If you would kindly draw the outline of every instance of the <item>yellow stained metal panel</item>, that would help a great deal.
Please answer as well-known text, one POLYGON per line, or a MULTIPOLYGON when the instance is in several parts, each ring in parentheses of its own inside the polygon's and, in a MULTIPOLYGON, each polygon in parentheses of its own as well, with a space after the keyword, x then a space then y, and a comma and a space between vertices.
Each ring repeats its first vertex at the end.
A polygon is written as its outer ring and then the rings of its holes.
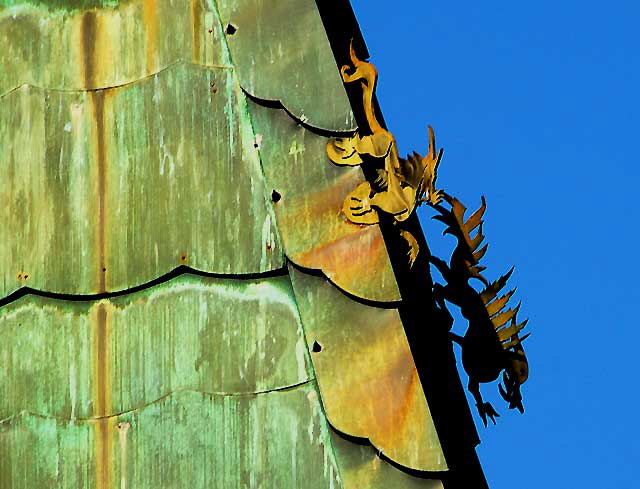
POLYGON ((47 91, 26 86, 0 99, 0 181, 4 182, 0 189, 0 298, 23 286, 54 292, 81 294, 120 290, 143 284, 185 264, 203 271, 230 274, 258 273, 283 267, 284 259, 269 197, 266 191, 244 99, 231 69, 205 68, 181 63, 147 79, 113 89, 88 92, 47 91))
POLYGON ((185 390, 222 394, 248 394, 286 388, 309 381, 308 354, 288 276, 259 279, 220 279, 182 275, 173 280, 143 291, 111 299, 81 302, 26 296, 0 309, 0 327, 5 340, 0 343, 0 419, 8 418, 24 410, 38 415, 72 419, 111 415, 139 408, 173 392, 185 390))
POLYGON ((19 1, 0 9, 0 95, 24 84, 53 89, 94 89, 123 85, 158 72, 181 60, 209 66, 228 65, 228 57, 214 2, 205 0, 132 0, 120 2, 105 2, 103 8, 91 8, 102 2, 67 2, 43 2, 19 1))
POLYGON ((407 474, 379 457, 374 448, 368 445, 359 445, 345 439, 331 430, 330 434, 332 446, 334 450, 344 489, 443 489, 442 481, 438 479, 426 479, 407 474))
POLYGON ((373 446, 387 457, 402 466, 424 471, 445 471, 447 467, 440 443, 397 309, 381 309, 361 304, 346 296, 323 278, 310 275, 290 267, 294 290, 322 399, 328 420, 339 431, 351 436, 369 439, 373 446))
POLYGON ((234 33, 227 36, 228 46, 242 86, 255 97, 279 101, 298 118, 307 121, 310 125, 331 130, 354 130, 355 124, 351 109, 315 0, 219 0, 220 17, 224 27, 231 24, 234 33))
POLYGON ((260 144, 260 153, 268 191, 276 191, 281 199, 273 203, 280 232, 288 258, 300 266, 320 270, 337 286, 355 296, 376 301, 391 302, 400 300, 400 295, 381 232, 377 225, 363 227, 349 222, 341 213, 343 200, 354 187, 365 180, 359 167, 336 167, 326 157, 326 138, 317 135, 301 127, 282 110, 266 108, 248 100, 253 127, 260 144))

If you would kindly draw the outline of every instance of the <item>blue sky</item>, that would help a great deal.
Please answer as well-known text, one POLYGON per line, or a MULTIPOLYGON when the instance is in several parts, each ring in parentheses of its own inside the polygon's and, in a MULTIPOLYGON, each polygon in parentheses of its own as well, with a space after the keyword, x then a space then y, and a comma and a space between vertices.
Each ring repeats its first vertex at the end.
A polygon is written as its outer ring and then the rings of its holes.
MULTIPOLYGON (((640 302, 635 252, 640 242, 638 145, 640 72, 640 6, 639 2, 577 0, 524 2, 502 1, 471 2, 351 0, 374 63, 379 70, 378 95, 389 130, 395 134, 402 153, 427 150, 426 125, 434 125, 438 144, 445 148, 438 184, 475 210, 483 194, 487 199, 485 231, 489 244, 486 277, 494 278, 516 264, 510 284, 518 286, 517 298, 523 301, 520 317, 530 317, 531 338, 525 343, 532 375, 523 388, 526 413, 509 412, 493 384, 483 386, 483 392, 502 415, 497 426, 478 426, 482 441, 478 451, 492 489, 587 488, 640 488, 637 468, 640 457, 638 420, 640 339, 638 313, 640 302)), ((445 257, 455 243, 440 236, 442 228, 428 209, 419 209, 422 225, 435 254, 445 257)), ((465 324, 458 320, 455 330, 464 331, 465 324)))

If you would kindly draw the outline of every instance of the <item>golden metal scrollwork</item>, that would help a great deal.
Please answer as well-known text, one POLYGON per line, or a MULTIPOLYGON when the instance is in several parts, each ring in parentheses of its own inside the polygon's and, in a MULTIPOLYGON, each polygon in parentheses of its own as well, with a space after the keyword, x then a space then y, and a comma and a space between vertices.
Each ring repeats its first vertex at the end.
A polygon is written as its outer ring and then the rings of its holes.
MULTIPOLYGON (((424 202, 436 204, 441 200, 440 191, 435 189, 438 168, 443 150, 436 151, 435 135, 433 129, 429 127, 429 147, 427 155, 423 157, 415 152, 406 159, 399 157, 395 137, 378 122, 375 112, 373 100, 378 74, 373 64, 358 59, 352 43, 350 49, 352 66, 344 65, 341 69, 342 80, 346 83, 360 82, 362 89, 364 110, 368 127, 368 132, 360 128, 352 137, 331 139, 327 145, 327 153, 331 161, 338 165, 356 166, 368 161, 384 163, 377 168, 377 178, 372 182, 363 182, 347 196, 343 204, 343 213, 353 223, 367 225, 379 223, 379 211, 392 216, 396 222, 401 222, 407 219, 418 205, 424 202)), ((418 244, 411 234, 404 230, 402 234, 410 247, 409 255, 411 265, 418 253, 418 244)))

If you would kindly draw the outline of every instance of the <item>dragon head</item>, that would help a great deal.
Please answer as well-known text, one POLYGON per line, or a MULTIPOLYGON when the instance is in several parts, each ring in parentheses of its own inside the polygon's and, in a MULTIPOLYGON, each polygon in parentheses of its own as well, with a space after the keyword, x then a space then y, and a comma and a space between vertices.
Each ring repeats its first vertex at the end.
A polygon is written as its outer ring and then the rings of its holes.
POLYGON ((520 390, 520 386, 526 382, 529 374, 528 363, 521 342, 529 336, 527 335, 520 339, 516 333, 511 340, 509 350, 509 363, 503 372, 502 383, 505 385, 499 384, 498 388, 501 395, 509 404, 509 409, 517 409, 522 413, 525 411, 522 403, 522 396, 520 390))

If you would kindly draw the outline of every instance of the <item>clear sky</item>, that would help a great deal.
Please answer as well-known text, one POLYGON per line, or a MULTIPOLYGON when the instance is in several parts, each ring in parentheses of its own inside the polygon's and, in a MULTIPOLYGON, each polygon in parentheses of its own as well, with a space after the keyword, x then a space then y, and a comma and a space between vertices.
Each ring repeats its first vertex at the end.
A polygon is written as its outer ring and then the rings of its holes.
MULTIPOLYGON (((640 488, 640 454, 638 358, 640 354, 639 289, 635 254, 640 242, 638 130, 640 126, 640 3, 636 1, 540 0, 535 2, 411 0, 407 1, 351 0, 374 63, 379 70, 378 96, 389 129, 395 134, 402 154, 415 149, 424 154, 427 148, 426 124, 434 125, 438 144, 445 148, 437 186, 460 198, 470 209, 478 207, 481 194, 487 197, 485 232, 489 245, 486 276, 492 279, 516 264, 510 283, 519 287, 516 296, 524 302, 519 317, 529 317, 532 335, 525 343, 532 375, 523 387, 525 415, 507 409, 494 384, 482 386, 483 392, 501 414, 498 425, 485 428, 476 420, 482 441, 478 451, 492 489, 589 488, 640 488)), ((420 208, 419 215, 434 253, 446 259, 455 242, 441 237, 442 224, 429 219, 433 212, 420 208)), ((458 319, 455 329, 462 333, 467 325, 458 319)))

